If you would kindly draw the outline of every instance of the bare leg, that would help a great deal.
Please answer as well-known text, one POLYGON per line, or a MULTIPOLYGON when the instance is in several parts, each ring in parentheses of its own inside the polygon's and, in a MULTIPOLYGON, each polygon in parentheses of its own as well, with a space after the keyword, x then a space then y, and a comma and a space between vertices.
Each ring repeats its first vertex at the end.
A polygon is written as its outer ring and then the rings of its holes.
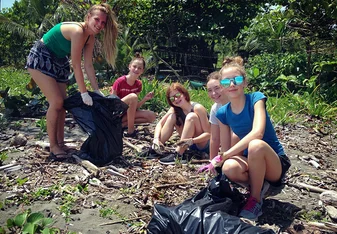
POLYGON ((223 172, 231 181, 242 184, 247 184, 249 183, 249 179, 248 168, 247 158, 243 156, 235 156, 228 159, 223 163, 222 170, 223 172))
MULTIPOLYGON (((198 116, 198 115, 192 112, 187 115, 185 120, 183 130, 181 135, 181 139, 186 139, 198 136, 202 134, 202 129, 199 117, 198 116)), ((183 154, 187 147, 185 147, 177 146, 176 150, 179 154, 183 154)), ((202 148, 206 146, 207 142, 206 140, 205 142, 199 143, 197 143, 198 147, 202 148)))
POLYGON ((64 135, 64 133, 60 133, 65 130, 58 127, 58 125, 63 117, 63 125, 64 123, 64 117, 63 100, 63 93, 66 91, 61 90, 60 87, 54 79, 44 74, 37 70, 31 69, 27 69, 36 83, 40 88, 42 92, 46 97, 49 103, 49 107, 46 115, 47 125, 47 131, 49 139, 50 145, 50 152, 57 154, 66 154, 63 150, 58 144, 58 136, 64 135))
POLYGON ((160 142, 164 144, 172 135, 174 130, 174 128, 176 124, 176 115, 174 114, 170 114, 172 115, 169 115, 161 129, 160 136, 160 142))
POLYGON ((260 202, 260 193, 263 185, 264 179, 271 181, 275 181, 279 180, 282 171, 281 164, 280 160, 278 156, 270 146, 265 142, 261 140, 254 140, 249 143, 248 150, 248 158, 249 176, 251 188, 251 196, 257 199, 258 202, 260 202))
POLYGON ((123 116, 124 122, 126 119, 127 123, 128 131, 129 134, 133 133, 135 129, 134 125, 135 121, 135 118, 138 101, 138 97, 136 94, 132 93, 121 99, 121 100, 129 106, 129 107, 127 111, 127 115, 125 116, 123 116))
MULTIPOLYGON (((65 115, 66 115, 65 110, 63 107, 62 110, 60 112, 57 125, 57 141, 60 147, 64 148, 64 133, 65 115)), ((64 83, 57 83, 61 92, 62 92, 63 100, 66 99, 67 96, 66 91, 66 84, 64 83)))
POLYGON ((135 117, 135 121, 133 122, 138 123, 150 123, 154 122, 156 118, 156 114, 154 112, 147 110, 136 110, 135 117))

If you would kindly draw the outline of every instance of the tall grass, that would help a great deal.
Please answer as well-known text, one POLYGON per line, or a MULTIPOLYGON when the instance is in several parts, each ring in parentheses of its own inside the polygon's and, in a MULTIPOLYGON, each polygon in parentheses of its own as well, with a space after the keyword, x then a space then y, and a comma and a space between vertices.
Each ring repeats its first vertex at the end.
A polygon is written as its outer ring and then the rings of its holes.
POLYGON ((29 74, 26 70, 13 68, 14 67, 7 67, 3 68, 0 68, 0 90, 4 90, 8 87, 10 87, 9 94, 9 95, 13 96, 17 96, 21 94, 25 95, 26 96, 31 96, 31 92, 30 91, 26 89, 26 87, 29 83, 31 78, 29 74))

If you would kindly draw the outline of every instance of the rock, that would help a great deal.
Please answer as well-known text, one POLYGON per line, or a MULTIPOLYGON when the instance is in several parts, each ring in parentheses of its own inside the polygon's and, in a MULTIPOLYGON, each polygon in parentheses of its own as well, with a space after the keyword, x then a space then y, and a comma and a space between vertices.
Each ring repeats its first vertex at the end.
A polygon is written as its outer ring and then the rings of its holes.
POLYGON ((322 200, 325 205, 330 205, 335 207, 336 209, 337 207, 337 192, 333 191, 326 191, 320 194, 320 200, 322 200))
POLYGON ((27 143, 27 139, 23 134, 19 134, 15 136, 11 139, 10 145, 13 146, 25 146, 27 143))
POLYGON ((337 209, 335 207, 331 206, 326 206, 325 208, 328 214, 332 220, 337 221, 337 209))

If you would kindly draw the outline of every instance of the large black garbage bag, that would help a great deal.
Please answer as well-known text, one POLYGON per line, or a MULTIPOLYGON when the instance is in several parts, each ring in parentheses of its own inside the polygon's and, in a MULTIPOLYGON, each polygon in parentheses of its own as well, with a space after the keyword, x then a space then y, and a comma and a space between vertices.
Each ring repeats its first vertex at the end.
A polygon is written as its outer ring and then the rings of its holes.
POLYGON ((173 207, 168 207, 158 204, 155 205, 152 217, 148 225, 147 230, 149 234, 200 234, 235 233, 245 233, 249 234, 254 233, 275 233, 271 230, 267 230, 242 222, 238 217, 234 216, 238 214, 242 199, 242 195, 236 190, 232 190, 226 177, 221 175, 213 179, 208 186, 202 190, 192 198, 186 200, 180 205, 173 207))
POLYGON ((93 106, 88 106, 83 103, 80 93, 77 93, 67 98, 64 102, 64 108, 72 114, 75 120, 79 125, 89 136, 82 145, 79 157, 90 161, 97 166, 102 166, 112 161, 117 157, 121 156, 123 151, 122 130, 122 116, 127 110, 128 106, 117 97, 113 95, 107 97, 103 97, 93 92, 89 92, 93 100, 93 106))

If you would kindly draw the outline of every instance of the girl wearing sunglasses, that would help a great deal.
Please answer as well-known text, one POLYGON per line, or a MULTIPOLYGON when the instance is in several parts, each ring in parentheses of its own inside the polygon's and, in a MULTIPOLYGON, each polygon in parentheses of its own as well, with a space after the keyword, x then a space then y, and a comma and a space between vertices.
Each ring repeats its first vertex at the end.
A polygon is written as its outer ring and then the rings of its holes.
POLYGON ((154 136, 153 144, 152 148, 157 149, 165 143, 172 135, 175 129, 180 136, 180 140, 177 144, 175 152, 165 157, 160 159, 160 163, 166 165, 175 164, 176 160, 180 160, 181 163, 187 163, 187 159, 183 153, 188 147, 193 150, 196 150, 208 153, 210 133, 210 126, 208 120, 207 110, 200 104, 191 101, 189 94, 185 87, 179 83, 174 83, 166 90, 166 98, 170 106, 170 108, 166 114, 160 119, 156 126, 154 136))
MULTIPOLYGON (((225 89, 223 87, 220 83, 221 77, 219 71, 215 71, 208 75, 207 80, 207 86, 206 84, 208 95, 214 102, 211 108, 210 114, 209 121, 211 125, 210 148, 210 152, 209 154, 211 160, 219 153, 220 141, 220 134, 219 121, 216 117, 217 111, 224 105, 228 103, 228 99, 225 93, 225 89)), ((233 145, 240 140, 238 138, 231 130, 231 145, 233 145)), ((234 59, 242 60, 242 57, 235 57, 234 59)))
POLYGON ((244 89, 247 86, 246 73, 242 65, 230 60, 225 63, 220 72, 222 78, 220 82, 225 90, 225 93, 229 100, 229 103, 219 109, 216 115, 220 122, 220 141, 224 151, 223 153, 215 157, 209 165, 203 167, 198 171, 206 171, 210 170, 214 171, 214 167, 222 167, 222 172, 232 181, 241 184, 249 184, 250 195, 246 204, 240 212, 239 216, 253 220, 257 220, 262 213, 262 200, 270 184, 276 186, 280 186, 285 175, 291 164, 283 149, 279 141, 266 109, 266 105, 267 97, 260 92, 245 94, 244 89), (229 147, 228 142, 231 130, 241 139, 234 146, 229 147), (243 156, 239 153, 244 150, 243 156))

